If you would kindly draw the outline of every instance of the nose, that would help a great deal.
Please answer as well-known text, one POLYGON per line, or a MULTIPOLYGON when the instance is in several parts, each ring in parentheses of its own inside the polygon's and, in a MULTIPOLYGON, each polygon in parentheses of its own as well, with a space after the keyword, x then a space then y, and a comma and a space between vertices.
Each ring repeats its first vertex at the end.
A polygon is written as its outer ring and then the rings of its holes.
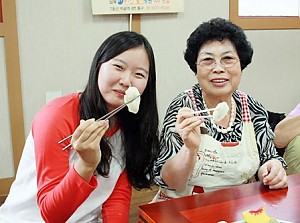
POLYGON ((128 72, 124 72, 121 77, 119 81, 120 84, 126 86, 131 86, 131 74, 128 72))
POLYGON ((215 60, 213 70, 217 72, 221 72, 225 70, 221 60, 215 60))

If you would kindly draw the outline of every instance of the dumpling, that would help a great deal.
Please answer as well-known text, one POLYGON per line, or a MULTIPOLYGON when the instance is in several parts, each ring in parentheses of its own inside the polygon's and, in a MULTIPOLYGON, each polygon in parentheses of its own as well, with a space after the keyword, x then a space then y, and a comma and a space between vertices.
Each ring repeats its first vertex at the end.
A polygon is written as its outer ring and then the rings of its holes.
POLYGON ((226 102, 222 102, 218 104, 215 109, 213 113, 213 118, 214 122, 218 122, 222 120, 227 114, 229 110, 229 107, 227 103, 226 102))
POLYGON ((140 99, 140 94, 137 88, 135 87, 129 87, 125 92, 124 99, 124 103, 128 105, 127 106, 130 113, 131 112, 135 114, 139 111, 140 99))

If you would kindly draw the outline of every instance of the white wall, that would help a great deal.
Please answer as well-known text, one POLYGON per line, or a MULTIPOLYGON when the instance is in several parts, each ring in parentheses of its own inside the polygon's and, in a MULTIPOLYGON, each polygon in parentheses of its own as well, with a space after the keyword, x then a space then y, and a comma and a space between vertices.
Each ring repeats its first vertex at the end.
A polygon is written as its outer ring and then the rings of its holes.
MULTIPOLYGON (((62 92, 63 95, 83 89, 87 80, 90 65, 96 50, 105 38, 115 32, 128 29, 128 15, 93 16, 91 12, 91 4, 89 0, 54 0, 50 1, 42 0, 16 0, 22 86, 25 127, 26 134, 28 133, 33 119, 38 110, 46 103, 46 92, 62 92)), ((220 17, 229 18, 229 1, 219 0, 202 1, 196 0, 189 0, 184 3, 184 13, 172 14, 141 15, 141 31, 149 40, 155 50, 158 78, 158 99, 160 115, 162 119, 170 100, 178 93, 195 83, 196 79, 183 59, 183 52, 185 48, 186 40, 192 31, 202 22, 214 17, 220 17)), ((263 103, 267 109, 280 112, 289 112, 300 100, 299 84, 300 56, 300 30, 279 30, 267 31, 262 30, 258 31, 245 31, 254 47, 254 55, 253 62, 245 71, 240 89, 250 94, 263 103)))

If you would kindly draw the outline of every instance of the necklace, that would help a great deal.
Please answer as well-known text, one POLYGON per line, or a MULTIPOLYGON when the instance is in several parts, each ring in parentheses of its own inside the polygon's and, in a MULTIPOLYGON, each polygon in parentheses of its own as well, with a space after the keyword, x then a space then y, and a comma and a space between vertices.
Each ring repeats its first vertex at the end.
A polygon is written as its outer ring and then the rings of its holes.
MULTIPOLYGON (((227 128, 221 127, 215 123, 213 119, 211 119, 211 122, 213 126, 217 131, 218 132, 220 132, 224 134, 231 130, 231 128, 233 124, 234 120, 234 116, 235 106, 233 97, 231 97, 231 110, 229 124, 227 128)), ((206 110, 207 109, 208 109, 204 99, 204 96, 203 99, 203 104, 206 110)))

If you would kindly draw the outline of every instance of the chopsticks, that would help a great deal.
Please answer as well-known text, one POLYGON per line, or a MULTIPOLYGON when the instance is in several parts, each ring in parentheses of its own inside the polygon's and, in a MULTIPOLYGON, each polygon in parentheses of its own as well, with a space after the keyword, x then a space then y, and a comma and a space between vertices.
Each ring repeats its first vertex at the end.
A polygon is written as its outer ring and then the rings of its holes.
MULTIPOLYGON (((212 108, 208 109, 195 111, 194 110, 193 114, 198 115, 202 113, 212 111, 216 109, 217 108, 212 108)), ((205 117, 204 115, 203 117, 205 117)))
MULTIPOLYGON (((215 108, 213 108, 202 110, 194 111, 193 114, 198 115, 205 112, 209 113, 207 112, 216 110, 216 106, 215 108)), ((213 118, 213 115, 207 115, 205 116, 200 116, 203 118, 213 118)))
MULTIPOLYGON (((139 95, 137 95, 137 96, 130 100, 128 102, 121 105, 113 110, 109 112, 105 115, 96 120, 97 121, 103 120, 107 120, 117 113, 125 107, 128 106, 126 105, 132 102, 139 97, 141 96, 139 95)), ((58 144, 60 144, 69 139, 74 135, 72 134, 68 136, 58 142, 58 144)), ((70 147, 71 146, 73 145, 71 143, 69 144, 62 149, 63 151, 70 147)))

